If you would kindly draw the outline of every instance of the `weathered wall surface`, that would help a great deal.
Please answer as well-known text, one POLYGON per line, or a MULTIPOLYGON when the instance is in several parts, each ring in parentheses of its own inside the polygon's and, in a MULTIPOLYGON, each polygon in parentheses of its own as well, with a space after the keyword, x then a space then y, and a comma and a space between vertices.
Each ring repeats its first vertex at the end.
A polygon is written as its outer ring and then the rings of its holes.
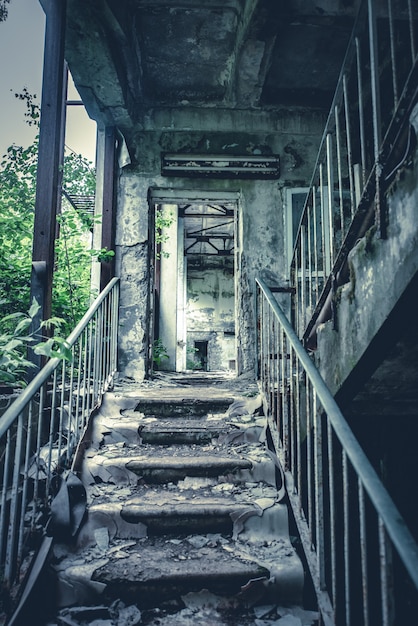
POLYGON ((193 348, 195 341, 208 341, 208 360, 207 367, 209 371, 229 369, 229 361, 235 359, 234 337, 230 333, 235 333, 234 282, 234 277, 230 270, 218 268, 188 271, 187 286, 187 346, 193 348))
MULTIPOLYGON (((417 217, 418 195, 418 150, 414 159, 414 167, 406 169, 400 172, 388 193, 388 228, 387 239, 380 239, 373 228, 357 244, 349 255, 350 271, 350 282, 342 287, 337 295, 337 325, 338 331, 334 330, 331 320, 318 328, 318 349, 316 355, 316 361, 321 372, 331 391, 336 392, 357 363, 372 339, 390 314, 395 304, 418 270, 418 222, 417 217)), ((416 107, 411 121, 418 132, 418 108, 416 107)))
POLYGON ((235 312, 237 324, 237 373, 255 370, 255 322, 254 279, 260 274, 271 284, 283 285, 287 277, 284 197, 286 188, 306 185, 311 174, 311 167, 322 130, 322 117, 317 115, 302 115, 298 112, 284 115, 248 114, 237 115, 227 111, 206 111, 187 114, 177 112, 170 117, 166 112, 155 112, 146 117, 129 138, 132 165, 122 170, 117 209, 117 271, 121 278, 121 316, 119 358, 121 375, 141 379, 145 375, 148 346, 148 332, 151 314, 149 292, 152 285, 152 260, 150 256, 149 208, 147 198, 149 188, 164 188, 218 191, 237 192, 239 197, 235 263, 235 312), (224 154, 279 154, 281 161, 281 175, 279 180, 239 180, 161 177, 161 152, 224 154), (158 132, 153 124, 164 128, 158 132))
POLYGON ((149 224, 149 209, 147 196, 150 180, 139 176, 136 172, 125 170, 120 177, 117 210, 116 249, 116 273, 120 278, 120 289, 118 367, 122 376, 141 381, 146 373, 146 359, 148 351, 148 335, 150 320, 150 309, 151 301, 149 296, 151 285, 151 246, 149 224))

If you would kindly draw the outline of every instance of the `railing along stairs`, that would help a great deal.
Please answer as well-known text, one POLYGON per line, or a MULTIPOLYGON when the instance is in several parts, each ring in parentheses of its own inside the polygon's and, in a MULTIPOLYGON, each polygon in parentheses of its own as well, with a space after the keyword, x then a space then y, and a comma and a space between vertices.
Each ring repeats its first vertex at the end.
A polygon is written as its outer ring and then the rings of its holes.
POLYGON ((258 369, 272 445, 285 473, 289 500, 313 583, 323 624, 343 626, 391 626, 412 623, 418 613, 418 547, 400 514, 352 432, 333 397, 268 286, 260 278, 257 282, 258 369))
POLYGON ((0 471, 1 491, 0 530, 0 565, 2 586, 0 599, 3 605, 0 613, 9 613, 11 608, 10 592, 14 586, 18 586, 43 538, 50 514, 51 493, 55 477, 62 478, 71 468, 79 444, 82 438, 92 411, 99 406, 103 395, 112 382, 116 369, 119 279, 113 278, 97 298, 66 341, 73 355, 71 361, 54 358, 49 361, 21 393, 0 419, 0 471))

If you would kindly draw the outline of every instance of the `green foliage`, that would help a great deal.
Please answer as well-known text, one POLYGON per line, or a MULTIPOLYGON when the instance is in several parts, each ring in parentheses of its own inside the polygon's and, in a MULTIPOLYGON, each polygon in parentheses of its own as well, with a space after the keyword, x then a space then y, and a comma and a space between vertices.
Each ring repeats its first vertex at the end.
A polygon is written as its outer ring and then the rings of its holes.
POLYGON ((169 356, 167 352, 167 348, 162 343, 161 339, 156 339, 153 344, 153 362, 156 364, 157 368, 161 366, 163 359, 169 359, 169 356))
POLYGON ((7 4, 9 4, 10 0, 0 0, 0 22, 5 21, 8 15, 8 9, 7 4))
MULTIPOLYGON (((173 222, 174 218, 172 213, 168 214, 168 215, 161 210, 161 208, 157 207, 155 215, 155 231, 156 257, 157 259, 161 258, 161 244, 166 242, 170 238, 164 230, 165 228, 169 228, 173 222)), ((162 255, 166 258, 169 258, 169 253, 163 251, 162 255)))
POLYGON ((202 366, 200 360, 196 360, 196 354, 199 350, 195 347, 187 346, 186 351, 186 368, 189 370, 197 370, 202 368, 202 366))
POLYGON ((39 311, 40 307, 34 299, 27 313, 18 312, 4 316, 0 321, 0 384, 6 384, 21 387, 25 386, 25 377, 29 369, 35 367, 27 358, 27 348, 32 348, 36 354, 48 357, 56 357, 72 361, 72 353, 66 341, 58 336, 46 339, 42 336, 43 329, 60 329, 63 325, 64 320, 56 317, 43 321, 37 329, 33 329, 34 319, 39 311))
MULTIPOLYGON (((29 310, 32 247, 36 184, 38 141, 37 137, 28 148, 15 145, 10 146, 0 162, 0 316, 9 315, 17 311, 29 310)), ((106 250, 91 251, 92 230, 95 219, 89 212, 77 210, 63 197, 61 213, 57 218, 59 233, 55 248, 56 252, 54 272, 52 314, 66 320, 62 330, 68 335, 90 304, 90 275, 92 255, 96 254, 99 261, 109 260, 114 253, 106 250)), ((80 155, 71 153, 65 156, 63 172, 63 185, 68 195, 93 196, 95 189, 95 171, 91 164, 80 155)), ((34 96, 25 89, 15 96, 26 105, 25 119, 29 125, 39 124, 39 107, 34 96)))

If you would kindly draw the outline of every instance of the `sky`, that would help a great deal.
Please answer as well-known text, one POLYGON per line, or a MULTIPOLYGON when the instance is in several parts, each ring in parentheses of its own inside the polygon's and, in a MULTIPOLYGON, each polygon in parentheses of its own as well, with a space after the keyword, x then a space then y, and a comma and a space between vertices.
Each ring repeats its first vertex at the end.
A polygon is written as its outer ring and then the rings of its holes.
MULTIPOLYGON (((24 118, 25 104, 14 97, 14 93, 20 93, 25 86, 30 93, 37 95, 39 105, 41 99, 43 55, 45 24, 45 15, 38 0, 11 0, 9 7, 9 15, 5 22, 0 23, 0 157, 6 153, 8 147, 14 143, 26 147, 33 141, 36 131, 27 125, 24 118)), ((94 164, 95 152, 96 124, 86 115, 84 107, 70 106, 67 111, 66 145, 77 153, 81 153, 94 164)), ((72 100, 80 99, 73 86, 69 86, 68 98, 72 100)))

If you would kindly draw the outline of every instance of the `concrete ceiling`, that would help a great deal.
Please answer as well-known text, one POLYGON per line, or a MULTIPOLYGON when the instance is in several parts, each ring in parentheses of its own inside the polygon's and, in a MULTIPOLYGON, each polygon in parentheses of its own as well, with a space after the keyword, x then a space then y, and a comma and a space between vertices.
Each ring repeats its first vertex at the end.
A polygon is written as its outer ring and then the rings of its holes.
POLYGON ((126 128, 141 121, 148 110, 166 108, 187 108, 258 109, 272 110, 298 107, 328 110, 360 0, 68 0, 67 33, 67 61, 91 117, 126 128))

